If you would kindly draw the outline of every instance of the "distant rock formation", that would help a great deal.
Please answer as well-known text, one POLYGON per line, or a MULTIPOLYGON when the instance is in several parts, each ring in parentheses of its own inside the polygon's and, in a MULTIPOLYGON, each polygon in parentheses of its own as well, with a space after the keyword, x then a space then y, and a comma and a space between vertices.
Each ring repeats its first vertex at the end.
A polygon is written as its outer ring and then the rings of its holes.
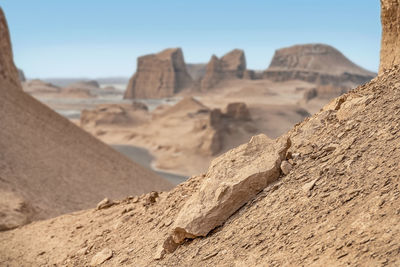
POLYGON ((66 88, 83 88, 87 89, 100 88, 100 86, 98 82, 94 80, 90 80, 88 81, 81 81, 73 83, 67 85, 66 88))
POLYGON ((379 72, 380 74, 386 70, 391 68, 395 65, 400 63, 400 0, 381 0, 381 12, 382 34, 381 44, 380 61, 380 65, 379 72))
POLYGON ((136 72, 130 80, 125 93, 124 98, 132 99, 133 98, 161 98, 170 97, 182 90, 191 86, 193 81, 188 72, 187 71, 182 51, 180 48, 174 48, 170 49, 167 49, 157 54, 146 55, 138 58, 137 63, 137 68, 136 72))
POLYGON ((204 131, 199 145, 199 153, 206 155, 217 155, 224 147, 224 140, 226 135, 243 128, 245 131, 254 133, 256 129, 252 123, 250 113, 245 103, 229 103, 226 108, 226 112, 224 113, 219 109, 208 110, 209 114, 207 119, 198 121, 195 127, 194 131, 204 131))
POLYGON ((23 70, 19 69, 18 68, 19 79, 21 82, 25 82, 26 80, 25 74, 24 74, 23 70))
POLYGON ((148 109, 144 103, 134 102, 132 105, 128 104, 108 104, 100 105, 93 110, 83 110, 81 114, 80 121, 80 125, 84 128, 91 125, 93 126, 104 125, 136 125, 145 122, 148 109))
POLYGON ((244 51, 239 49, 236 49, 226 54, 220 59, 214 55, 211 58, 208 64, 207 63, 206 73, 201 82, 201 90, 206 90, 210 89, 214 87, 221 81, 227 79, 243 78, 244 73, 246 69, 246 63, 244 51))
POLYGON ((277 50, 268 69, 264 73, 264 78, 279 82, 291 80, 301 80, 322 85, 329 85, 352 88, 357 85, 367 82, 377 75, 360 67, 348 59, 340 52, 336 49, 330 46, 322 44, 307 44, 305 45, 297 45, 290 47, 277 50))
POLYGON ((196 81, 201 80, 205 75, 206 74, 206 70, 207 64, 201 64, 203 63, 197 64, 188 64, 190 63, 186 64, 186 67, 189 74, 195 82, 196 81))
POLYGON ((13 57, 10 37, 7 22, 4 14, 2 9, 0 7, 0 52, 1 50, 0 57, 0 86, 1 90, 8 88, 23 90, 22 89, 19 78, 19 74, 17 69, 13 61, 13 57))

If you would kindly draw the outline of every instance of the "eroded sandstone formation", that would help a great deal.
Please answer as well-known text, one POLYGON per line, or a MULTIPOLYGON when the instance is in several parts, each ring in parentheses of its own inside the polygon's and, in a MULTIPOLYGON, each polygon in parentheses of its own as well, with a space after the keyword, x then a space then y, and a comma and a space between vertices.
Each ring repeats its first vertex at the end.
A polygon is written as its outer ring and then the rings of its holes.
POLYGON ((386 70, 391 68, 395 65, 400 63, 400 0, 381 0, 381 14, 382 32, 379 73, 381 74, 386 70))
POLYGON ((277 82, 281 82, 291 80, 301 80, 322 85, 330 85, 351 88, 369 81, 373 78, 376 74, 366 70, 353 63, 348 59, 338 50, 330 46, 322 44, 308 44, 304 45, 297 45, 290 47, 280 49, 276 51, 268 69, 264 73, 263 77, 277 82))
POLYGON ((227 136, 233 132, 239 131, 242 129, 246 132, 254 133, 257 128, 253 125, 251 116, 246 104, 241 102, 229 103, 226 108, 226 111, 224 112, 217 108, 208 111, 208 116, 206 120, 199 120, 196 125, 194 130, 198 132, 203 132, 199 146, 199 153, 206 155, 218 155, 224 147, 224 141, 227 136))
POLYGON ((0 7, 0 52, 1 50, 0 57, 0 87, 2 91, 6 88, 10 88, 22 90, 19 79, 19 74, 17 69, 13 61, 13 57, 10 37, 7 22, 4 14, 2 9, 0 7))
POLYGON ((214 87, 223 80, 228 79, 243 78, 244 73, 246 70, 246 63, 244 51, 239 49, 235 49, 230 52, 226 54, 220 59, 214 55, 211 58, 206 68, 206 72, 201 82, 201 90, 205 90, 210 89, 214 87))
POLYGON ((182 51, 180 48, 173 48, 171 49, 167 49, 157 54, 146 55, 138 58, 137 63, 137 68, 136 72, 130 80, 125 93, 124 98, 161 98, 170 97, 182 90, 191 86, 193 81, 187 71, 182 51))

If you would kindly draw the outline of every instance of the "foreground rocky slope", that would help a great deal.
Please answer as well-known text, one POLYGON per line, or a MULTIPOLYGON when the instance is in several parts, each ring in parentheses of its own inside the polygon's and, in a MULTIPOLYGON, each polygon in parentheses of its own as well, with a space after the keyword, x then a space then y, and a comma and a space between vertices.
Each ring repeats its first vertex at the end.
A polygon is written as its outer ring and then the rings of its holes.
POLYGON ((128 195, 145 193, 152 190, 169 189, 172 185, 152 172, 139 166, 82 130, 21 90, 18 76, 18 72, 13 63, 8 34, 4 16, 0 8, 0 42, 0 138, 0 231, 16 227, 34 220, 49 218, 65 213, 91 207, 106 196, 118 198, 128 195))
POLYGON ((130 80, 125 93, 125 98, 163 98, 172 96, 182 90, 182 89, 190 87, 193 81, 187 71, 183 56, 182 50, 179 48, 173 48, 164 50, 157 54, 152 54, 144 56, 138 58, 137 63, 137 70, 130 80))
POLYGON ((304 45, 297 45, 277 50, 270 64, 269 68, 265 71, 263 77, 275 81, 302 80, 322 85, 331 85, 339 87, 344 87, 351 88, 369 81, 377 75, 358 66, 346 58, 341 52, 330 46, 322 44, 308 44, 304 45))
MULTIPOLYGON (((325 266, 329 265, 396 266, 400 265, 400 227, 398 223, 400 216, 400 149, 398 141, 400 137, 400 69, 396 68, 370 82, 333 101, 317 114, 297 125, 287 135, 291 142, 277 181, 269 185, 232 215, 223 225, 213 230, 205 237, 186 241, 169 254, 165 252, 166 241, 177 225, 178 214, 188 202, 203 190, 208 180, 218 179, 229 182, 231 173, 241 173, 244 159, 250 167, 257 159, 264 146, 262 141, 246 155, 237 154, 236 158, 232 153, 221 156, 221 160, 231 159, 229 172, 215 172, 219 167, 211 165, 207 175, 193 177, 168 193, 154 193, 139 197, 128 198, 107 209, 84 211, 28 225, 19 229, 0 233, 0 262, 15 265, 63 264, 72 266, 104 263, 109 266, 124 265, 149 266, 163 265, 172 266, 209 266, 304 265, 325 266), (241 164, 234 164, 237 159, 241 164)), ((249 177, 259 172, 255 170, 245 174, 249 177)), ((209 205, 208 196, 203 204, 209 205)), ((217 189, 210 194, 224 191, 217 189)))

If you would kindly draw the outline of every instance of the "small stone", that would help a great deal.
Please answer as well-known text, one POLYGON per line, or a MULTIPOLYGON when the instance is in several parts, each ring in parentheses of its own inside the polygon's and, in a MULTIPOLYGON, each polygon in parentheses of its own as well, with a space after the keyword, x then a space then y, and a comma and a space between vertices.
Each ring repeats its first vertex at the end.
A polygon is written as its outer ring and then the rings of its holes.
POLYGON ((292 169, 292 165, 287 161, 282 161, 282 162, 280 166, 280 167, 282 171, 285 175, 289 174, 292 169))
POLYGON ((88 251, 88 248, 86 247, 84 247, 82 248, 75 253, 78 255, 86 255, 88 251))
POLYGON ((156 251, 154 258, 154 260, 159 260, 163 259, 163 258, 166 253, 166 252, 163 246, 159 246, 156 251))
POLYGON ((307 195, 309 196, 311 195, 311 191, 315 185, 318 180, 318 178, 317 178, 313 180, 312 181, 305 184, 305 186, 304 184, 302 188, 307 195))
POLYGON ((111 200, 107 198, 106 198, 104 199, 97 204, 97 208, 95 209, 99 210, 104 209, 110 207, 116 203, 111 200))
POLYGON ((92 259, 90 263, 90 266, 96 266, 101 264, 113 257, 113 251, 107 247, 100 252, 95 255, 92 259))

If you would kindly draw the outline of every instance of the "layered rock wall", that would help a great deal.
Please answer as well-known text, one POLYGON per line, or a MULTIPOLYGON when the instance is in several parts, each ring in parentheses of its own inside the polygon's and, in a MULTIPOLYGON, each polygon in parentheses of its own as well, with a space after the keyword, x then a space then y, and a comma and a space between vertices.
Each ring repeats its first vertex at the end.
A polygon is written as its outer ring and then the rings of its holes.
POLYGON ((183 56, 182 50, 178 47, 173 49, 167 49, 157 54, 146 55, 138 58, 136 72, 130 80, 125 93, 125 98, 161 98, 170 97, 182 90, 191 86, 193 81, 187 71, 183 56))

